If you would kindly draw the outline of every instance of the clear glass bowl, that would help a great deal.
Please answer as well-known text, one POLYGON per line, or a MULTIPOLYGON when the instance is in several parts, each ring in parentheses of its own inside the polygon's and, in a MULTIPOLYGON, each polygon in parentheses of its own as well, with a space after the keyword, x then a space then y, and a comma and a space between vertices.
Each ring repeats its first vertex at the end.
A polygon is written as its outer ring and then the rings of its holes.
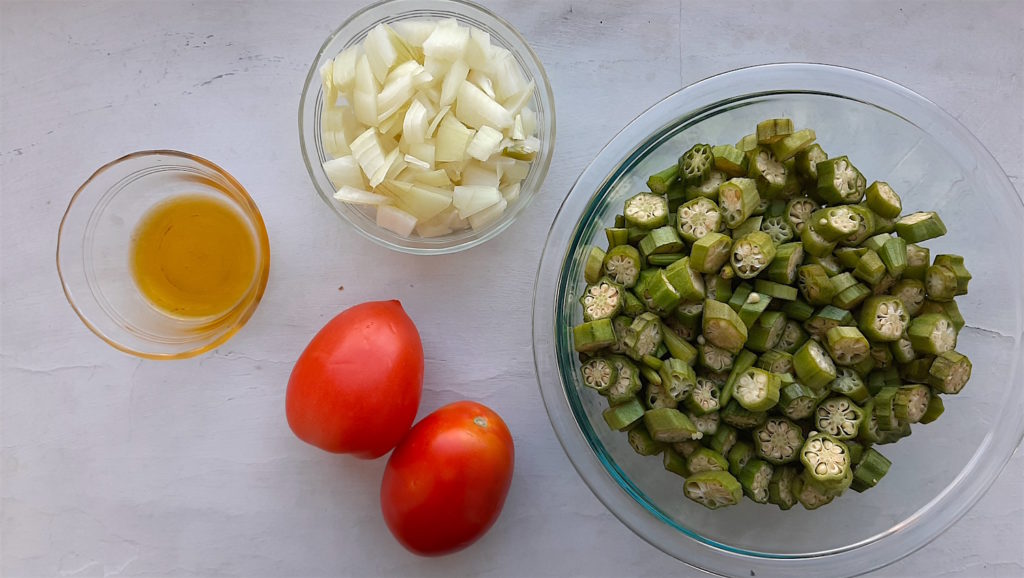
POLYGON ((921 548, 960 518, 992 484, 1024 434, 1024 384, 1021 379, 1022 339, 1022 269, 1024 208, 1006 176, 985 148, 960 124, 927 99, 893 82, 856 70, 813 64, 779 64, 742 69, 706 79, 671 95, 638 117, 613 139, 580 176, 551 227, 539 269, 534 303, 533 334, 537 376, 549 418, 570 460, 592 491, 620 520, 648 542, 684 562, 715 574, 737 576, 852 576, 882 567, 921 548), (589 244, 605 245, 604 231, 627 197, 645 189, 646 176, 670 164, 691 144, 733 142, 751 132, 759 119, 790 116, 798 127, 814 127, 825 152, 848 155, 869 180, 886 180, 902 195, 905 211, 937 209, 950 230, 947 236, 927 242, 933 253, 961 252, 974 275, 969 295, 957 299, 968 325, 961 331, 958 349, 973 359, 973 378, 961 394, 946 397, 946 413, 935 424, 914 426, 915 434, 881 450, 894 464, 882 483, 864 494, 848 492, 828 506, 809 512, 798 506, 788 512, 746 500, 738 506, 712 512, 682 496, 682 479, 663 470, 660 460, 635 455, 622 434, 608 430, 601 416, 606 401, 578 384, 579 363, 572 347, 571 328, 582 320, 577 298, 583 286, 581 258, 589 244))
POLYGON ((552 89, 541 62, 525 40, 509 23, 482 6, 461 0, 385 0, 356 12, 328 37, 314 59, 305 82, 299 108, 299 130, 302 155, 317 193, 334 212, 366 238, 389 249, 416 254, 440 254, 456 252, 476 246, 496 236, 509 227, 522 212, 539 190, 548 172, 555 142, 555 113, 552 89), (349 46, 362 42, 369 31, 379 23, 392 23, 404 20, 431 20, 453 18, 461 24, 470 26, 489 32, 492 43, 511 51, 528 79, 534 80, 536 87, 530 106, 537 112, 537 136, 540 141, 540 149, 522 185, 519 199, 510 204, 502 216, 485 228, 478 230, 469 229, 434 238, 404 237, 377 226, 373 213, 362 208, 337 201, 333 197, 335 190, 322 167, 328 157, 324 150, 321 134, 321 116, 323 105, 323 93, 319 70, 322 64, 349 46))
POLYGON ((201 354, 225 342, 239 330, 253 314, 262 297, 268 280, 270 259, 268 236, 260 212, 243 187, 223 169, 200 157, 177 151, 155 150, 132 153, 101 167, 81 186, 72 198, 60 226, 57 250, 57 266, 65 294, 72 307, 89 329, 113 347, 139 357, 154 359, 181 359, 201 354), (256 251, 256 266, 248 290, 231 309, 215 317, 193 318, 175 317, 153 306, 138 290, 131 271, 130 252, 135 227, 147 212, 162 201, 184 194, 210 196, 226 203, 239 214, 251 233, 256 251))

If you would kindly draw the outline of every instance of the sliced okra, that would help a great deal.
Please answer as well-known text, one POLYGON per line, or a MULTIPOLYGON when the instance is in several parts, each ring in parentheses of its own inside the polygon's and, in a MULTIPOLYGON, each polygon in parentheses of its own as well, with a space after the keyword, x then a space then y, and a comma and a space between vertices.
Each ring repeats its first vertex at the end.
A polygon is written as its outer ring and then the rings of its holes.
POLYGON ((768 266, 776 255, 776 249, 771 239, 765 232, 755 231, 735 240, 731 250, 730 261, 738 277, 745 279, 749 279, 754 277, 768 266))
POLYGON ((626 431, 635 425, 642 422, 644 415, 644 408, 637 399, 634 398, 621 404, 612 406, 603 411, 603 417, 609 427, 614 430, 621 431, 626 431))
POLYGON ((624 339, 627 354, 635 360, 640 360, 643 356, 653 354, 663 339, 662 325, 657 316, 652 313, 648 312, 636 317, 631 324, 624 339))
POLYGON ((833 381, 837 375, 836 366, 820 343, 809 339, 793 356, 794 368, 799 380, 806 385, 816 390, 820 391, 833 381))
POLYGON ((926 295, 930 300, 943 302, 953 300, 957 292, 957 279, 956 275, 950 268, 940 265, 933 265, 927 268, 924 283, 926 290, 926 295))
POLYGON ((780 197, 786 184, 788 171, 783 162, 779 161, 767 146, 760 145, 755 149, 747 153, 749 158, 747 175, 754 180, 759 196, 765 199, 771 199, 780 197))
MULTIPOLYGON (((776 348, 787 353, 792 354, 796 352, 809 338, 809 334, 804 330, 799 321, 790 318, 786 323, 779 341, 776 345, 776 348)), ((799 301, 791 302, 791 304, 801 303, 799 301)))
POLYGON ((754 214, 732 230, 731 235, 734 239, 738 239, 752 232, 761 230, 761 224, 764 218, 763 215, 758 215, 754 214))
POLYGON ((718 200, 718 187, 727 180, 727 175, 721 171, 717 170, 712 170, 704 180, 698 183, 685 185, 684 190, 684 199, 687 201, 701 197, 713 200, 718 200))
POLYGON ((708 234, 720 231, 723 227, 723 215, 718 205, 713 200, 703 197, 697 197, 680 205, 676 212, 676 230, 681 238, 686 241, 692 243, 708 234))
POLYGON ((694 370, 688 363, 674 357, 671 357, 664 361, 662 367, 658 370, 662 381, 662 387, 672 400, 677 404, 687 396, 696 384, 696 376, 694 370))
POLYGON ((860 245, 873 234, 879 232, 876 226, 876 215, 865 205, 849 205, 849 210, 859 217, 857 221, 857 229, 853 233, 839 240, 839 244, 844 246, 851 247, 860 245))
POLYGON ((886 272, 879 281, 871 286, 871 293, 874 295, 882 295, 889 294, 892 287, 896 282, 897 278, 886 272))
POLYGON ((779 161, 785 161, 791 159, 811 145, 815 141, 816 137, 815 132, 810 129, 803 129, 784 136, 776 141, 769 144, 770 149, 779 161))
POLYGON ((649 256, 657 254, 674 253, 682 251, 684 247, 674 227, 670 226, 664 226, 652 230, 641 240, 638 247, 642 258, 646 259, 649 256))
POLYGON ((659 408, 646 411, 643 416, 643 422, 647 429, 655 440, 668 443, 672 443, 687 440, 699 440, 703 435, 696 428, 686 415, 673 408, 659 408))
POLYGON ((915 359, 916 355, 912 344, 908 338, 904 336, 900 336, 897 340, 890 343, 890 350, 894 362, 900 364, 905 364, 909 363, 915 359))
POLYGON ((840 247, 835 250, 834 254, 839 262, 843 267, 851 270, 855 268, 863 255, 868 251, 869 247, 840 247))
POLYGON ((954 350, 950 350, 941 353, 936 356, 929 369, 928 383, 938 392, 946 394, 958 394, 970 378, 972 370, 972 364, 968 357, 954 350))
POLYGON ((870 346, 868 341, 858 328, 847 326, 837 326, 826 331, 825 342, 831 357, 840 365, 850 366, 855 365, 869 357, 870 351, 870 346))
POLYGON ((754 365, 757 359, 757 355, 748 350, 744 349, 735 356, 732 368, 725 382, 721 388, 720 402, 720 406, 724 407, 728 404, 732 397, 736 381, 742 373, 754 365))
POLYGON ((910 423, 897 420, 897 425, 895 429, 880 432, 881 434, 879 445, 894 443, 901 439, 909 436, 912 432, 910 423))
POLYGON ((930 264, 930 249, 908 242, 907 247, 907 266, 902 275, 902 279, 915 279, 923 282, 925 278, 926 272, 930 264))
POLYGON ((904 306, 906 313, 910 316, 916 316, 924 303, 926 294, 926 290, 923 282, 919 280, 903 278, 895 283, 891 290, 891 294, 900 300, 904 306))
POLYGON ((925 384, 929 383, 929 372, 932 364, 937 356, 925 355, 916 358, 909 362, 898 366, 899 374, 902 382, 925 384))
POLYGON ((794 230, 787 220, 782 216, 771 216, 763 219, 759 229, 768 234, 776 245, 786 243, 794 238, 794 230))
POLYGON ((733 445, 732 449, 728 452, 727 457, 729 464, 729 472, 737 477, 745 465, 752 459, 756 459, 756 455, 753 446, 745 441, 739 440, 733 445))
POLYGON ((687 467, 691 473, 691 475, 709 471, 728 472, 729 466, 728 460, 719 453, 708 448, 702 447, 693 452, 687 459, 687 467))
POLYGON ((860 425, 856 439, 862 443, 868 445, 881 442, 883 438, 883 434, 878 425, 878 421, 874 414, 875 399, 871 397, 862 407, 864 415, 860 425))
POLYGON ((798 295, 798 288, 767 280, 757 279, 754 282, 754 288, 758 293, 772 297, 774 299, 779 299, 785 301, 793 301, 797 299, 798 295))
POLYGON ((677 453, 687 459, 691 454, 702 446, 701 442, 697 440, 684 440, 679 442, 675 442, 671 444, 671 448, 677 453))
POLYGON ((614 406, 628 401, 635 398, 636 394, 641 390, 642 386, 639 369, 632 361, 620 355, 608 356, 609 361, 613 364, 617 372, 616 379, 609 388, 604 391, 610 405, 614 406))
POLYGON ((751 292, 741 306, 738 313, 740 318, 749 330, 755 323, 762 313, 766 311, 772 300, 772 297, 755 292, 751 292))
POLYGON ((627 288, 636 286, 642 267, 641 255, 635 247, 626 244, 612 247, 605 256, 603 263, 605 273, 614 281, 627 288))
POLYGON ((694 242, 691 248, 689 263, 692 268, 702 273, 713 273, 719 271, 724 264, 729 260, 733 241, 727 236, 713 231, 694 242))
POLYGON ((854 277, 873 285, 878 283, 886 273, 887 269, 884 263, 876 251, 866 250, 857 263, 853 273, 854 277))
POLYGON ((791 490, 799 503, 807 510, 814 510, 832 502, 836 496, 831 494, 824 489, 820 484, 816 484, 806 478, 805 474, 799 474, 793 480, 791 490))
POLYGON ((690 302, 703 300, 705 296, 705 285, 702 275, 691 266, 689 257, 686 257, 677 261, 665 268, 665 277, 677 292, 683 301, 690 302))
MULTIPOLYGON (((632 226, 627 227, 628 242, 632 245, 638 245, 641 240, 646 236, 650 229, 631 225, 632 226)), ((667 224, 667 217, 666 222, 667 224)))
POLYGON ((757 183, 751 178, 732 178, 720 185, 718 189, 718 200, 721 218, 727 228, 733 229, 738 226, 752 215, 760 202, 760 197, 757 190, 757 183))
POLYGON ((897 419, 903 422, 914 423, 918 422, 927 410, 928 404, 932 395, 931 388, 926 385, 906 385, 897 389, 896 395, 894 399, 894 412, 897 419))
POLYGON ((830 305, 826 305, 820 309, 809 319, 804 323, 804 327, 812 337, 818 340, 823 340, 828 330, 843 325, 854 325, 854 320, 852 314, 847 310, 830 305))
POLYGON ((946 233, 946 227, 937 213, 932 211, 925 211, 912 213, 897 220, 895 226, 896 233, 908 243, 917 243, 942 236, 946 233))
POLYGON ((780 308, 782 312, 786 314, 789 319, 798 322, 806 321, 814 315, 815 311, 814 307, 799 298, 793 301, 783 302, 780 308))
POLYGON ((618 246, 627 245, 629 241, 628 229, 623 227, 611 227, 605 229, 606 238, 608 242, 609 250, 618 246))
POLYGON ((921 418, 918 423, 925 424, 931 423, 939 418, 944 411, 944 404, 940 395, 932 395, 927 409, 921 418))
POLYGON ((952 270, 955 276, 957 288, 955 295, 965 295, 968 291, 968 284, 973 277, 964 265, 964 259, 962 256, 953 254, 940 254, 935 257, 933 264, 938 266, 942 266, 952 270))
POLYGON ((756 133, 752 133, 744 136, 735 144, 735 147, 742 152, 748 152, 756 148, 758 141, 756 133))
POLYGON ((645 192, 633 196, 625 201, 623 214, 625 218, 627 225, 646 230, 652 229, 666 225, 668 220, 668 207, 667 200, 664 196, 645 192))
POLYGON ((723 421, 728 424, 739 429, 748 430, 756 427, 765 422, 768 417, 767 412, 756 412, 745 409, 740 405, 736 399, 732 399, 720 412, 720 416, 723 421))
POLYGON ((800 460, 805 467, 804 474, 809 479, 833 491, 839 488, 839 493, 848 486, 852 470, 849 450, 845 444, 834 436, 827 433, 817 433, 810 436, 803 445, 799 452, 800 460))
POLYGON ((680 157, 678 161, 678 177, 686 184, 698 183, 704 180, 710 173, 714 165, 714 159, 711 145, 704 144, 695 144, 680 157))
POLYGON ((888 218, 895 218, 899 216, 902 211, 902 203, 900 197, 887 183, 883 182, 875 181, 866 190, 866 196, 865 200, 868 207, 873 211, 883 217, 888 218))
POLYGON ((581 367, 582 381, 583 385, 602 393, 608 390, 617 381, 618 375, 618 371, 615 365, 609 360, 603 357, 594 357, 583 363, 581 367))
POLYGON ((919 316, 911 320, 907 329, 907 335, 915 351, 919 353, 930 355, 937 355, 955 349, 957 340, 957 332, 949 318, 945 314, 928 313, 919 316))
POLYGON ((870 346, 869 349, 869 355, 859 362, 848 367, 860 374, 866 374, 875 369, 875 362, 870 353, 870 346))
MULTIPOLYGON (((623 306, 621 311, 623 315, 632 318, 633 318, 647 311, 644 302, 631 291, 627 289, 622 291, 623 302, 623 306)), ((618 327, 616 327, 616 331, 618 332, 618 327)))
POLYGON ((817 264, 808 264, 800 267, 797 271, 797 283, 800 291, 806 301, 812 305, 826 305, 830 304, 835 294, 835 289, 828 274, 822 266, 817 264))
POLYGON ((754 501, 761 504, 768 503, 769 495, 769 485, 771 481, 773 472, 773 467, 768 463, 759 459, 751 459, 744 466, 740 472, 738 479, 743 487, 744 493, 754 501))
POLYGON ((819 431, 826 433, 840 440, 847 440, 855 438, 859 430, 860 424, 864 417, 863 410, 849 398, 840 395, 830 397, 819 403, 814 412, 814 420, 813 427, 819 431))
POLYGON ((863 222, 863 216, 857 212, 852 210, 850 205, 838 205, 822 208, 812 213, 807 225, 826 241, 831 242, 837 242, 841 239, 857 232, 859 224, 863 222))
POLYGON ((900 277, 907 267, 907 246, 905 240, 899 237, 891 237, 887 239, 878 253, 888 273, 894 277, 900 277))
POLYGON ((853 469, 853 480, 851 484, 851 489, 858 492, 862 492, 870 488, 875 486, 888 471, 891 466, 891 461, 886 458, 874 448, 869 448, 864 451, 864 455, 853 469))
POLYGON ((652 175, 648 178, 647 185, 651 192, 657 194, 665 194, 673 183, 679 180, 678 163, 675 164, 652 175))
POLYGON ((862 305, 859 317, 859 326, 861 330, 868 339, 879 342, 894 342, 901 338, 909 322, 909 314, 899 297, 891 296, 873 296, 866 299, 862 305))
POLYGON ((711 437, 708 445, 711 449, 724 456, 728 456, 729 452, 738 441, 738 431, 727 423, 719 423, 718 429, 711 437))
POLYGON ((732 309, 738 313, 753 291, 753 286, 750 284, 742 281, 736 288, 727 303, 732 309))
POLYGON ((813 227, 809 225, 804 227, 800 233, 800 239, 804 247, 805 253, 811 256, 818 257, 823 257, 832 253, 838 242, 825 240, 813 227))
POLYGON ((580 301, 583 307, 584 320, 589 321, 614 317, 621 311, 624 301, 623 295, 625 290, 622 286, 615 283, 608 279, 602 279, 597 282, 586 287, 580 301))
POLYGON ((613 329, 616 341, 613 345, 609 346, 610 351, 617 354, 625 354, 627 348, 625 344, 625 337, 627 336, 629 327, 632 323, 633 319, 625 315, 620 315, 613 318, 613 329))
POLYGON ((786 352, 777 349, 773 349, 762 354, 758 359, 755 366, 771 373, 781 374, 793 372, 793 366, 792 355, 786 352))
POLYGON ((685 339, 678 334, 673 328, 663 326, 663 343, 667 348, 672 357, 677 359, 691 366, 696 362, 697 354, 697 349, 685 339))
POLYGON ((658 269, 649 278, 638 291, 638 295, 650 311, 659 315, 668 315, 682 302, 682 297, 666 276, 664 269, 658 269))
POLYGON ((584 262, 584 278, 587 283, 595 283, 601 278, 604 260, 606 254, 600 247, 592 246, 589 250, 586 258, 584 262))
POLYGON ((629 430, 627 437, 627 441, 636 453, 642 456, 651 456, 660 454, 665 448, 664 444, 653 439, 644 427, 641 425, 629 430))
POLYGON ((666 267, 688 255, 684 252, 679 252, 675 253, 654 254, 647 256, 646 260, 647 264, 656 267, 666 267))
MULTIPOLYGON (((726 302, 732 297, 732 291, 731 282, 714 273, 708 273, 704 275, 705 285, 705 291, 708 298, 721 302, 726 302)), ((725 243, 726 247, 724 253, 725 259, 728 259, 728 247, 731 246, 731 241, 726 238, 725 243)), ((691 256, 691 267, 696 265, 691 256)))
POLYGON ((796 496, 792 493, 793 482, 795 478, 799 477, 799 469, 791 465, 778 466, 773 468, 773 472, 768 487, 768 502, 777 506, 782 510, 788 510, 798 503, 796 496))
POLYGON ((949 318, 958 333, 964 327, 965 323, 958 306, 954 300, 940 302, 927 299, 923 302, 919 314, 930 313, 940 313, 945 315, 949 318))
POLYGON ((836 294, 833 298, 833 305, 848 310, 855 308, 873 294, 870 288, 859 282, 836 294))
POLYGON ((765 422, 753 430, 752 436, 755 453, 758 457, 775 465, 798 461, 800 448, 805 444, 801 428, 796 424, 788 419, 781 417, 769 417, 765 422))
POLYGON ((764 311, 748 329, 748 339, 745 346, 752 351, 762 353, 776 347, 785 328, 786 315, 778 311, 764 311))
POLYGON ((704 336, 709 342, 730 352, 737 353, 743 348, 748 336, 747 328, 736 312, 727 304, 712 300, 705 300, 702 324, 702 331, 704 336))
POLYGON ((830 253, 818 256, 810 255, 808 252, 805 261, 809 264, 813 264, 820 265, 826 272, 829 277, 832 277, 842 273, 843 269, 834 255, 830 253))
POLYGON ((801 420, 809 418, 813 415, 818 396, 815 391, 798 382, 794 382, 783 387, 780 392, 780 399, 777 407, 783 415, 792 420, 801 420))
POLYGON ((686 459, 670 447, 666 447, 663 451, 663 465, 664 469, 685 478, 691 474, 686 467, 686 459))
POLYGON ((732 368, 735 356, 730 352, 715 346, 702 339, 698 339, 698 361, 700 365, 713 372, 719 372, 728 371, 732 368))
POLYGON ((805 197, 798 197, 788 201, 786 207, 784 215, 792 227, 795 234, 801 233, 806 224, 810 221, 812 214, 820 208, 818 204, 813 200, 805 197))
POLYGON ((759 122, 756 127, 756 141, 760 144, 771 144, 780 141, 785 137, 793 133, 793 124, 790 118, 774 118, 759 122))
POLYGON ((791 285, 795 282, 798 268, 801 266, 804 258, 804 251, 801 242, 793 242, 791 243, 784 243, 777 246, 775 257, 769 265, 765 272, 765 276, 771 281, 777 283, 791 285))
POLYGON ((883 368, 891 366, 894 362, 894 358, 892 354, 891 349, 888 343, 871 343, 869 351, 870 358, 873 363, 872 369, 876 368, 883 368))
POLYGON ((675 408, 677 403, 666 391, 663 384, 656 384, 652 382, 648 382, 644 387, 642 397, 644 404, 647 409, 654 409, 666 407, 675 408))
POLYGON ((638 365, 638 367, 644 382, 660 386, 662 385, 662 381, 658 371, 644 364, 638 365))
POLYGON ((817 168, 817 163, 827 160, 828 157, 824 150, 816 143, 797 153, 795 157, 795 170, 802 180, 813 185, 811 187, 816 187, 818 177, 817 168))
POLYGON ((730 473, 721 471, 707 471, 689 476, 685 481, 683 489, 686 497, 712 510, 737 504, 742 498, 742 486, 730 473))
MULTIPOLYGON (((884 217, 873 211, 871 211, 873 218, 873 227, 872 234, 879 234, 883 233, 888 234, 895 232, 895 226, 896 218, 890 218, 884 217)), ((863 207, 870 211, 866 204, 862 204, 863 207)))
POLYGON ((593 352, 612 345, 616 343, 616 338, 611 319, 605 318, 592 321, 587 321, 574 327, 573 332, 575 350, 582 353, 593 352))
POLYGON ((746 174, 747 170, 747 157, 744 152, 731 145, 721 145, 712 147, 712 153, 714 160, 714 168, 721 171, 730 177, 740 177, 746 174))
POLYGON ((775 406, 779 402, 780 390, 780 381, 778 376, 755 367, 751 367, 738 376, 733 391, 733 398, 744 408, 752 412, 764 412, 775 406))
POLYGON ((899 387, 884 387, 873 397, 873 415, 877 422, 878 431, 883 432, 893 430, 899 427, 899 421, 896 415, 896 399, 899 387))
POLYGON ((849 398, 856 403, 860 404, 864 403, 870 399, 871 394, 865 382, 861 376, 853 370, 849 368, 844 367, 837 369, 837 378, 830 383, 829 388, 836 393, 849 398))
POLYGON ((817 163, 817 194, 829 204, 852 203, 858 203, 864 194, 866 187, 866 180, 860 172, 849 160, 846 156, 841 156, 817 163))
POLYGON ((697 415, 704 415, 713 412, 717 412, 720 408, 720 387, 707 377, 701 376, 696 378, 694 387, 690 391, 683 401, 687 409, 697 415))

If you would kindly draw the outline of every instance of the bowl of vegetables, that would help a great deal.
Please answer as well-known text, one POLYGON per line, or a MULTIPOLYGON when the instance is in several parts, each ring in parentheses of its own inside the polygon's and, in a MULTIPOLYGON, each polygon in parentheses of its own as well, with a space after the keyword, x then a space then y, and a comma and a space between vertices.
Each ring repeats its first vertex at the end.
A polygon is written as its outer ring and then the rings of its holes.
POLYGON ((1023 205, 997 162, 967 130, 929 100, 891 81, 850 69, 816 64, 777 64, 742 69, 706 79, 671 95, 635 119, 604 148, 578 179, 551 226, 538 274, 533 317, 534 356, 540 388, 552 425, 570 460, 595 495, 629 528, 662 551, 703 570, 729 576, 852 576, 882 567, 924 546, 961 517, 987 490, 1021 441, 1024 430, 1024 394, 1021 377, 1024 241, 1013 232, 1024 219, 1023 205))
POLYGON ((541 63, 523 37, 503 19, 477 4, 460 0, 385 0, 356 12, 325 40, 308 73, 299 108, 300 145, 309 174, 319 195, 336 214, 370 240, 391 249, 414 254, 450 253, 476 246, 508 228, 541 187, 550 165, 555 135, 555 113, 551 88, 541 63))

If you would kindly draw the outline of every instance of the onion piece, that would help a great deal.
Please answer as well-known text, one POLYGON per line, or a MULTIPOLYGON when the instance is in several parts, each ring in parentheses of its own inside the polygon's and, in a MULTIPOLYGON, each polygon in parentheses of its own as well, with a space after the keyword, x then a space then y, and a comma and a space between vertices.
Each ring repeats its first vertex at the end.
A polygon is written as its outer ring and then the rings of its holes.
POLYGON ((455 108, 457 117, 460 121, 473 128, 480 128, 484 126, 489 126, 501 130, 512 126, 512 115, 506 108, 486 95, 481 89, 469 82, 463 81, 458 91, 455 108))
POLYGON ((474 162, 466 165, 462 172, 460 184, 466 186, 477 185, 497 188, 501 177, 497 174, 496 170, 474 162))
POLYGON ((481 161, 485 161, 499 151, 501 142, 503 137, 501 132, 485 124, 479 128, 473 139, 468 145, 466 153, 471 157, 481 161))
POLYGON ((507 202, 504 198, 500 198, 497 203, 473 215, 468 218, 470 226, 475 230, 482 229, 498 219, 503 213, 507 207, 507 202))
POLYGON ((435 148, 435 162, 461 161, 465 158, 466 148, 476 132, 464 125, 452 115, 446 115, 438 127, 435 148))
POLYGON ((408 237, 412 232, 417 222, 416 217, 396 207, 389 205, 380 205, 377 209, 376 222, 378 226, 391 231, 403 237, 408 237))
POLYGON ((385 204, 389 201, 388 197, 357 188, 346 185, 342 185, 333 196, 337 200, 352 204, 367 205, 380 205, 385 204))
POLYGON ((466 219, 487 208, 503 200, 499 191, 496 187, 482 186, 477 186, 455 186, 452 204, 458 211, 461 218, 466 219))
POLYGON ((455 61, 463 56, 470 36, 469 29, 461 26, 453 19, 445 19, 440 22, 427 39, 423 43, 422 47, 424 55, 450 61, 455 61))
POLYGON ((442 82, 439 104, 442 106, 451 105, 455 100, 458 94, 459 89, 468 76, 469 70, 469 66, 461 59, 453 62, 442 82))
POLYGON ((323 164, 324 170, 332 184, 338 189, 344 186, 348 186, 354 188, 361 188, 365 187, 365 181, 360 166, 354 157, 350 155, 345 155, 328 161, 323 164))

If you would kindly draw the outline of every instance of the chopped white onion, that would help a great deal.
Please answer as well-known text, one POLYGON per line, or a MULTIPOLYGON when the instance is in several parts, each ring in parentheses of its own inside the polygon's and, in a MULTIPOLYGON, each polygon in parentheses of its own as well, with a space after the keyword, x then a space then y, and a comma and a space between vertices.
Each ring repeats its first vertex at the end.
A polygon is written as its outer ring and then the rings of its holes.
POLYGON ((507 207, 507 201, 503 198, 499 198, 498 202, 487 208, 478 212, 468 218, 469 223, 475 231, 484 228, 498 219, 507 207))
POLYGON ((469 67, 463 60, 459 59, 452 63, 447 74, 441 84, 441 91, 439 105, 444 106, 451 105, 455 100, 461 86, 468 76, 469 71, 469 67))
POLYGON ((377 210, 376 222, 378 226, 391 231, 401 236, 408 237, 412 232, 417 222, 416 217, 396 207, 388 205, 380 205, 377 210))
POLYGON ((502 198, 500 192, 496 187, 482 186, 477 186, 458 186, 454 187, 453 204, 458 211, 461 218, 466 219, 479 212, 498 203, 502 198))
POLYGON ((388 202, 388 197, 346 185, 342 185, 334 195, 334 198, 347 203, 365 205, 382 205, 388 202))
POLYGON ((435 148, 435 162, 442 162, 461 161, 465 159, 467 147, 474 135, 475 131, 465 126, 455 116, 446 115, 438 127, 435 148))
POLYGON ((499 187, 500 176, 495 169, 487 167, 479 163, 467 163, 462 172, 460 184, 466 186, 475 185, 491 187, 499 187))
POLYGON ((467 148, 467 154, 471 157, 481 161, 485 161, 498 151, 503 137, 501 132, 487 125, 483 125, 479 129, 467 148))
POLYGON ((403 135, 405 140, 410 144, 421 144, 425 142, 428 125, 428 121, 427 117, 429 110, 417 99, 412 101, 405 115, 403 123, 403 135))
POLYGON ((360 167, 355 158, 350 155, 346 155, 328 161, 323 164, 324 170, 332 184, 338 189, 344 186, 348 186, 354 188, 361 188, 365 187, 365 181, 360 167))
POLYGON ((481 89, 469 82, 463 81, 458 91, 455 108, 458 119, 472 128, 479 128, 483 126, 489 126, 499 129, 511 128, 512 122, 512 115, 507 109, 493 99, 487 96, 481 89))
POLYGON ((469 37, 469 29, 461 26, 453 19, 447 19, 441 21, 422 45, 424 55, 439 58, 444 60, 453 61, 463 56, 469 37))

